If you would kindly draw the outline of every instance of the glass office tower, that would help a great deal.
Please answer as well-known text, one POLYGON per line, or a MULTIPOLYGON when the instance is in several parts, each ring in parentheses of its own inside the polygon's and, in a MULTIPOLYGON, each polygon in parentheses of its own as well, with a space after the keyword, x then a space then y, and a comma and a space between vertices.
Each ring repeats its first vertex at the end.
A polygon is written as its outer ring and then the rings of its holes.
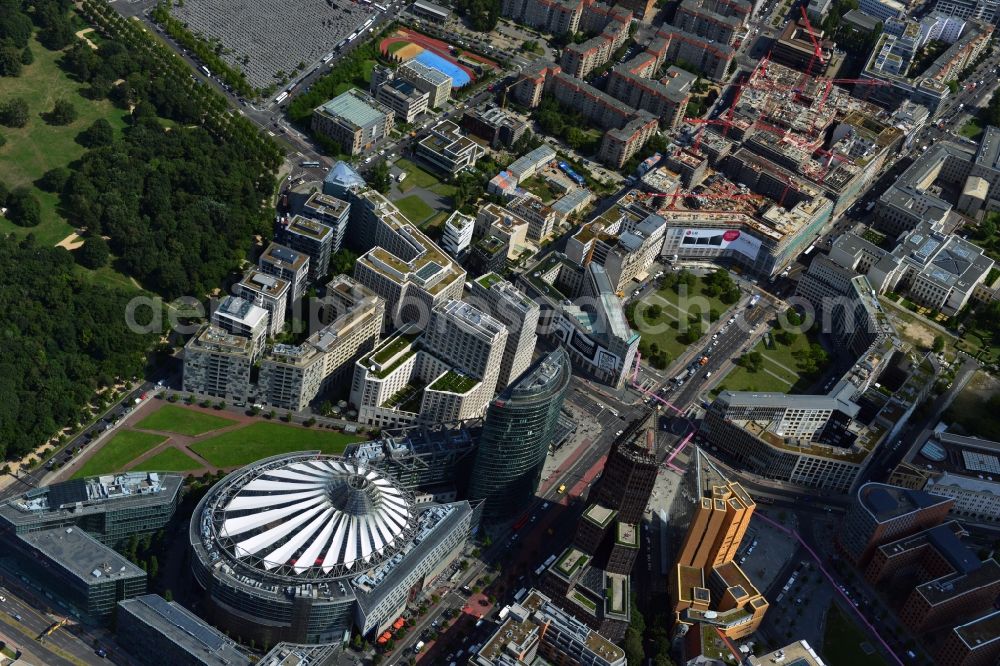
POLYGON ((498 396, 488 408, 476 457, 469 494, 470 501, 484 500, 482 518, 485 523, 502 522, 514 517, 526 507, 537 489, 546 455, 553 436, 571 375, 570 359, 566 351, 561 347, 537 362, 498 396))

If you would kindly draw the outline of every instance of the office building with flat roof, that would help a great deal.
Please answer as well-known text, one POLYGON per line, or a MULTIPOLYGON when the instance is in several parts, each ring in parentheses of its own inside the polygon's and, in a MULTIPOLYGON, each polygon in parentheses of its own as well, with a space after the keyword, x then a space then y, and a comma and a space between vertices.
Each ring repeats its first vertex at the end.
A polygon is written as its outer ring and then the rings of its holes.
POLYGON ((412 84, 419 90, 428 94, 428 107, 435 109, 441 108, 450 97, 453 85, 453 80, 450 76, 415 59, 411 59, 398 67, 396 71, 396 77, 412 84))
POLYGON ((0 505, 0 530, 3 534, 24 533, 61 527, 78 527, 86 531, 103 543, 113 547, 122 545, 133 535, 151 533, 163 528, 173 515, 179 502, 183 477, 178 474, 163 474, 148 472, 127 472, 100 476, 81 478, 32 489, 0 505))
POLYGON ((232 334, 250 339, 251 343, 251 359, 256 361, 262 353, 268 329, 268 311, 236 296, 226 296, 212 313, 211 318, 212 325, 232 334))
POLYGON ((344 152, 350 155, 358 155, 388 136, 394 124, 394 114, 392 109, 376 100, 366 93, 357 89, 350 89, 313 110, 312 119, 312 130, 338 143, 344 152))
POLYGON ((507 327, 508 333, 497 381, 497 389, 502 390, 517 379, 530 366, 537 339, 537 331, 540 309, 538 305, 512 284, 493 271, 483 275, 471 282, 470 300, 499 320, 507 327))
POLYGON ((483 109, 476 107, 467 110, 464 114, 462 120, 462 126, 466 131, 487 141, 493 149, 504 147, 510 148, 518 141, 527 129, 528 125, 505 109, 494 106, 483 109))
POLYGON ((371 190, 364 190, 352 204, 352 234, 358 229, 358 243, 365 253, 356 261, 354 276, 356 280, 376 293, 386 302, 387 325, 391 330, 413 322, 426 323, 436 306, 461 297, 465 278, 465 271, 456 261, 445 253, 421 231, 406 219, 394 205, 381 195, 371 190))
POLYGON ((463 258, 471 245, 475 226, 474 218, 456 210, 445 220, 441 241, 441 246, 448 254, 457 259, 463 258))
POLYGON ((597 218, 585 224, 567 240, 565 251, 569 259, 585 267, 592 262, 602 265, 615 292, 623 292, 630 288, 630 283, 646 281, 651 266, 660 257, 666 233, 666 220, 659 215, 634 210, 629 207, 614 207, 597 218))
POLYGON ((450 120, 444 120, 429 128, 428 133, 417 141, 414 154, 437 172, 452 176, 463 170, 474 167, 477 161, 485 154, 485 150, 477 143, 464 135, 458 125, 450 120))
POLYGON ((654 416, 638 420, 642 426, 636 429, 629 429, 616 439, 605 462, 601 475, 587 499, 599 502, 618 511, 617 520, 624 523, 637 524, 641 522, 652 492, 659 469, 656 453, 656 425, 654 416))
POLYGON ((280 278, 289 282, 289 305, 303 296, 308 285, 309 265, 309 256, 277 243, 271 242, 261 255, 258 262, 259 269, 266 274, 280 278))
POLYGON ((555 605, 551 598, 532 588, 521 601, 507 607, 505 618, 495 632, 469 660, 469 664, 475 666, 498 666, 535 663, 536 657, 552 663, 570 663, 585 666, 626 666, 624 651, 599 633, 555 605))
POLYGON ((631 328, 625 316, 620 299, 617 295, 604 267, 593 261, 584 269, 561 253, 553 253, 521 274, 518 285, 527 293, 538 297, 541 309, 540 320, 548 336, 561 342, 572 357, 574 369, 584 373, 604 384, 617 388, 624 386, 636 357, 640 340, 639 334, 631 328), (579 297, 582 304, 576 304, 571 300, 579 297))
POLYGON ((689 526, 672 571, 669 587, 678 632, 689 631, 692 625, 709 625, 719 630, 730 639, 745 638, 757 630, 769 604, 734 560, 756 506, 755 502, 739 483, 729 481, 722 472, 699 448, 688 473, 689 495, 691 499, 689 526))
POLYGON ((928 527, 939 524, 944 520, 952 506, 953 499, 917 490, 906 489, 879 483, 870 482, 863 485, 857 490, 856 501, 851 504, 838 534, 837 545, 848 560, 859 567, 865 567, 878 547, 888 542, 914 534, 928 527))
POLYGON ((290 287, 290 283, 282 278, 269 275, 255 268, 248 271, 234 287, 234 295, 266 310, 268 314, 268 324, 267 335, 272 336, 277 335, 283 330, 290 287))
POLYGON ((255 362, 254 343, 250 338, 233 334, 214 325, 206 324, 185 345, 183 356, 183 372, 182 385, 184 391, 218 398, 237 405, 251 404, 256 398, 256 391, 251 379, 251 372, 255 362))
POLYGON ((417 89, 411 82, 401 79, 392 79, 382 83, 375 88, 374 92, 376 100, 390 109, 394 112, 396 121, 401 124, 406 123, 412 123, 421 114, 427 111, 430 96, 427 92, 417 89))
POLYGON ((538 486, 546 456, 553 441, 559 415, 571 377, 570 357, 561 347, 538 361, 503 391, 488 407, 469 489, 470 501, 484 501, 482 513, 484 522, 497 523, 512 519, 530 503, 538 486))
POLYGON ((118 602, 117 611, 116 633, 129 638, 121 643, 124 650, 147 666, 249 666, 253 663, 249 657, 239 650, 235 642, 176 602, 169 602, 157 594, 146 594, 118 602))
POLYGON ((276 225, 276 241, 292 249, 306 254, 309 258, 309 270, 308 277, 310 281, 315 281, 327 274, 334 240, 334 232, 331 227, 314 219, 298 215, 288 218, 281 218, 276 225))
POLYGON ((796 666, 826 666, 825 662, 813 647, 805 640, 799 640, 783 647, 769 652, 760 656, 748 655, 747 662, 748 666, 769 666, 773 664, 787 663, 796 666))
POLYGON ((295 411, 302 411, 319 396, 334 386, 346 383, 357 359, 373 350, 380 338, 384 320, 385 304, 381 298, 352 278, 342 275, 336 277, 327 285, 320 312, 323 327, 298 345, 280 344, 272 345, 261 360, 259 378, 259 398, 263 404, 295 411))
POLYGON ((358 421, 364 424, 393 427, 419 423, 438 423, 481 417, 495 391, 508 330, 501 322, 465 302, 453 300, 434 309, 429 324, 422 332, 415 325, 402 330, 356 363, 351 390, 351 402, 358 410, 358 421))
POLYGON ((10 554, 14 555, 20 566, 36 584, 63 600, 89 619, 103 623, 109 622, 114 614, 116 602, 145 593, 147 581, 146 572, 77 527, 61 527, 46 530, 23 533, 6 542, 10 554))
POLYGON ((937 651, 936 657, 940 666, 990 666, 1000 660, 1000 609, 953 628, 946 636, 937 651))
POLYGON ((508 166, 506 171, 512 175, 517 184, 529 178, 556 159, 557 155, 556 151, 550 146, 546 144, 542 144, 536 148, 517 159, 508 166))

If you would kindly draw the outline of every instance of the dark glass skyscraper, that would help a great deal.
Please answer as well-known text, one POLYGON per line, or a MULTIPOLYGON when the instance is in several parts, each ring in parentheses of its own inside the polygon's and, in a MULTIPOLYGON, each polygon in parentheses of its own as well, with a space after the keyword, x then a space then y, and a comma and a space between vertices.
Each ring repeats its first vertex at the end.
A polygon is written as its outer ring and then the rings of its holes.
POLYGON ((488 523, 497 523, 514 517, 529 503, 538 486, 548 448, 552 440, 571 375, 570 359, 564 348, 559 348, 538 361, 500 394, 488 407, 474 466, 469 493, 470 501, 484 500, 482 519, 488 523))

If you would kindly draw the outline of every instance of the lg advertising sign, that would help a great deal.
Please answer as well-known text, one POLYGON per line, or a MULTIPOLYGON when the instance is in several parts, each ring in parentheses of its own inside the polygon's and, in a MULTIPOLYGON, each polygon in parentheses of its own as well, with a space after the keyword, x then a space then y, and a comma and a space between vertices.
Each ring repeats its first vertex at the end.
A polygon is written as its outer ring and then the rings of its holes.
POLYGON ((755 261, 761 248, 761 242, 758 238, 739 230, 705 229, 685 229, 682 246, 689 247, 717 248, 721 250, 728 250, 738 252, 749 258, 751 261, 755 261))

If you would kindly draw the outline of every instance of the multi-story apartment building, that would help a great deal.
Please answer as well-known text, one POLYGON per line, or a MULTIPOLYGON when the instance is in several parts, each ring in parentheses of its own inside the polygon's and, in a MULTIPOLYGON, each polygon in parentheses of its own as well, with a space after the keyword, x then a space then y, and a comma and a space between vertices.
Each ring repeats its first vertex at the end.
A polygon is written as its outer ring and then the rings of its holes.
POLYGON ((658 121, 657 117, 645 110, 641 110, 621 128, 611 129, 605 132, 598 153, 598 158, 604 163, 615 168, 622 168, 658 130, 658 121))
POLYGON ((313 192, 303 206, 302 214, 318 221, 333 229, 333 237, 330 244, 331 256, 341 249, 345 232, 349 223, 350 205, 345 199, 321 192, 313 192))
POLYGON ((320 313, 323 327, 299 345, 274 344, 264 356, 260 364, 259 395, 261 402, 273 406, 301 412, 321 394, 332 386, 346 384, 357 359, 373 350, 380 337, 385 309, 385 301, 350 277, 340 275, 328 284, 320 313))
POLYGON ((508 249, 507 258, 512 259, 516 258, 527 244, 527 233, 529 225, 527 220, 503 207, 491 202, 482 205, 477 213, 474 232, 476 236, 484 237, 492 235, 503 241, 508 249))
POLYGON ((657 37, 664 39, 669 45, 666 54, 667 59, 672 61, 683 60, 691 64, 707 77, 713 80, 720 81, 724 79, 735 56, 735 50, 729 45, 695 34, 674 26, 664 24, 657 33, 657 37))
POLYGON ((858 488, 856 495, 857 501, 852 503, 838 533, 837 545, 848 560, 859 567, 866 567, 877 549, 884 544, 909 536, 929 527, 940 524, 944 520, 952 506, 953 500, 926 492, 897 487, 879 483, 869 482, 858 488))
POLYGON ((547 239, 551 236, 557 217, 556 211, 551 207, 543 203, 540 198, 526 191, 523 195, 511 201, 507 206, 510 211, 527 221, 527 238, 532 241, 537 242, 547 239))
POLYGON ((1000 14, 1000 5, 994 0, 937 0, 934 6, 934 12, 965 19, 972 18, 987 23, 996 23, 997 18, 1000 14))
POLYGON ((324 276, 328 272, 334 237, 334 232, 331 227, 316 220, 298 215, 288 218, 280 218, 276 225, 276 242, 309 256, 309 264, 308 279, 313 282, 324 276))
POLYGON ((366 190, 359 193, 352 204, 351 237, 357 247, 366 252, 357 260, 354 278, 379 295, 386 303, 387 324, 391 329, 416 321, 427 322, 432 310, 438 305, 461 297, 466 272, 424 234, 407 220, 391 202, 373 190, 366 190))
POLYGON ((357 155, 369 149, 379 141, 387 137, 394 124, 394 114, 392 109, 376 100, 366 93, 357 89, 351 89, 314 109, 312 117, 312 127, 313 131, 338 143, 343 151, 350 155, 357 155))
POLYGON ((277 335, 283 330, 290 284, 287 280, 267 274, 255 268, 248 271, 234 287, 234 295, 262 308, 268 312, 268 335, 272 336, 277 335))
POLYGON ((529 367, 537 340, 537 329, 540 310, 538 305, 512 284, 502 278, 495 272, 485 274, 471 282, 470 300, 481 309, 504 323, 508 331, 507 339, 504 349, 497 381, 497 389, 501 390, 516 380, 529 367))
POLYGON ((419 90, 428 93, 428 107, 435 109, 441 108, 450 97, 453 85, 453 79, 445 73, 424 64, 415 59, 411 59, 397 68, 396 76, 412 84, 419 90))
POLYGON ((681 0, 672 24, 681 30, 730 46, 748 17, 753 4, 741 1, 737 2, 715 0, 681 0))
POLYGON ((238 405, 247 404, 255 399, 256 393, 251 380, 251 371, 254 364, 253 342, 249 337, 235 335, 215 326, 207 324, 185 344, 182 385, 184 391, 223 399, 238 405))
POLYGON ((477 161, 485 154, 485 150, 477 143, 464 135, 457 124, 450 120, 444 120, 430 128, 427 134, 418 141, 414 149, 415 155, 437 171, 452 176, 465 169, 474 167, 477 161))
POLYGON ((251 342, 251 360, 255 362, 263 350, 268 328, 268 311, 236 296, 226 296, 219 304, 211 316, 211 324, 235 335, 248 338, 251 342))
POLYGON ((466 302, 452 300, 434 309, 427 327, 421 332, 411 325, 356 363, 351 391, 351 401, 359 411, 358 421, 369 425, 396 426, 414 423, 437 423, 481 417, 494 394, 507 335, 505 325, 466 302))
POLYGON ((558 64, 538 60, 524 68, 518 78, 508 91, 512 99, 529 108, 536 108, 541 102, 547 80, 562 71, 558 64))
POLYGON ((258 268, 264 273, 289 282, 288 296, 290 305, 301 298, 304 294, 308 285, 309 265, 310 259, 308 255, 279 244, 272 242, 261 255, 258 261, 258 268))
POLYGON ((646 54, 642 54, 631 61, 617 65, 610 71, 606 89, 607 93, 634 108, 647 111, 660 119, 662 126, 669 129, 677 129, 682 122, 696 76, 675 66, 671 66, 664 77, 658 80, 642 73, 648 58, 642 58, 646 54))
POLYGON ((507 607, 505 618, 496 631, 469 660, 470 666, 498 666, 534 663, 537 657, 551 663, 576 664, 583 666, 626 666, 625 652, 599 633, 555 605, 550 598, 532 588, 521 601, 507 607))
MULTIPOLYGON (((591 72, 607 63, 618 48, 622 46, 628 38, 632 15, 630 10, 617 6, 600 13, 593 11, 588 13, 588 26, 580 26, 586 31, 589 26, 600 33, 581 43, 571 43, 564 49, 561 61, 562 69, 569 74, 582 79, 587 77, 591 72)), ((602 5, 594 4, 595 8, 602 5)))
POLYGON ((864 13, 877 19, 884 22, 890 19, 900 19, 905 18, 907 11, 907 5, 897 0, 862 0, 859 4, 859 10, 864 13))
POLYGON ((448 254, 460 260, 465 255, 471 245, 475 226, 475 219, 456 210, 446 219, 442 233, 441 246, 448 254))
POLYGON ((697 448, 694 462, 687 473, 693 505, 688 529, 677 556, 668 586, 677 627, 699 623, 714 627, 730 638, 744 638, 755 632, 768 608, 768 603, 734 560, 756 506, 755 502, 740 484, 729 480, 701 450, 697 448))

